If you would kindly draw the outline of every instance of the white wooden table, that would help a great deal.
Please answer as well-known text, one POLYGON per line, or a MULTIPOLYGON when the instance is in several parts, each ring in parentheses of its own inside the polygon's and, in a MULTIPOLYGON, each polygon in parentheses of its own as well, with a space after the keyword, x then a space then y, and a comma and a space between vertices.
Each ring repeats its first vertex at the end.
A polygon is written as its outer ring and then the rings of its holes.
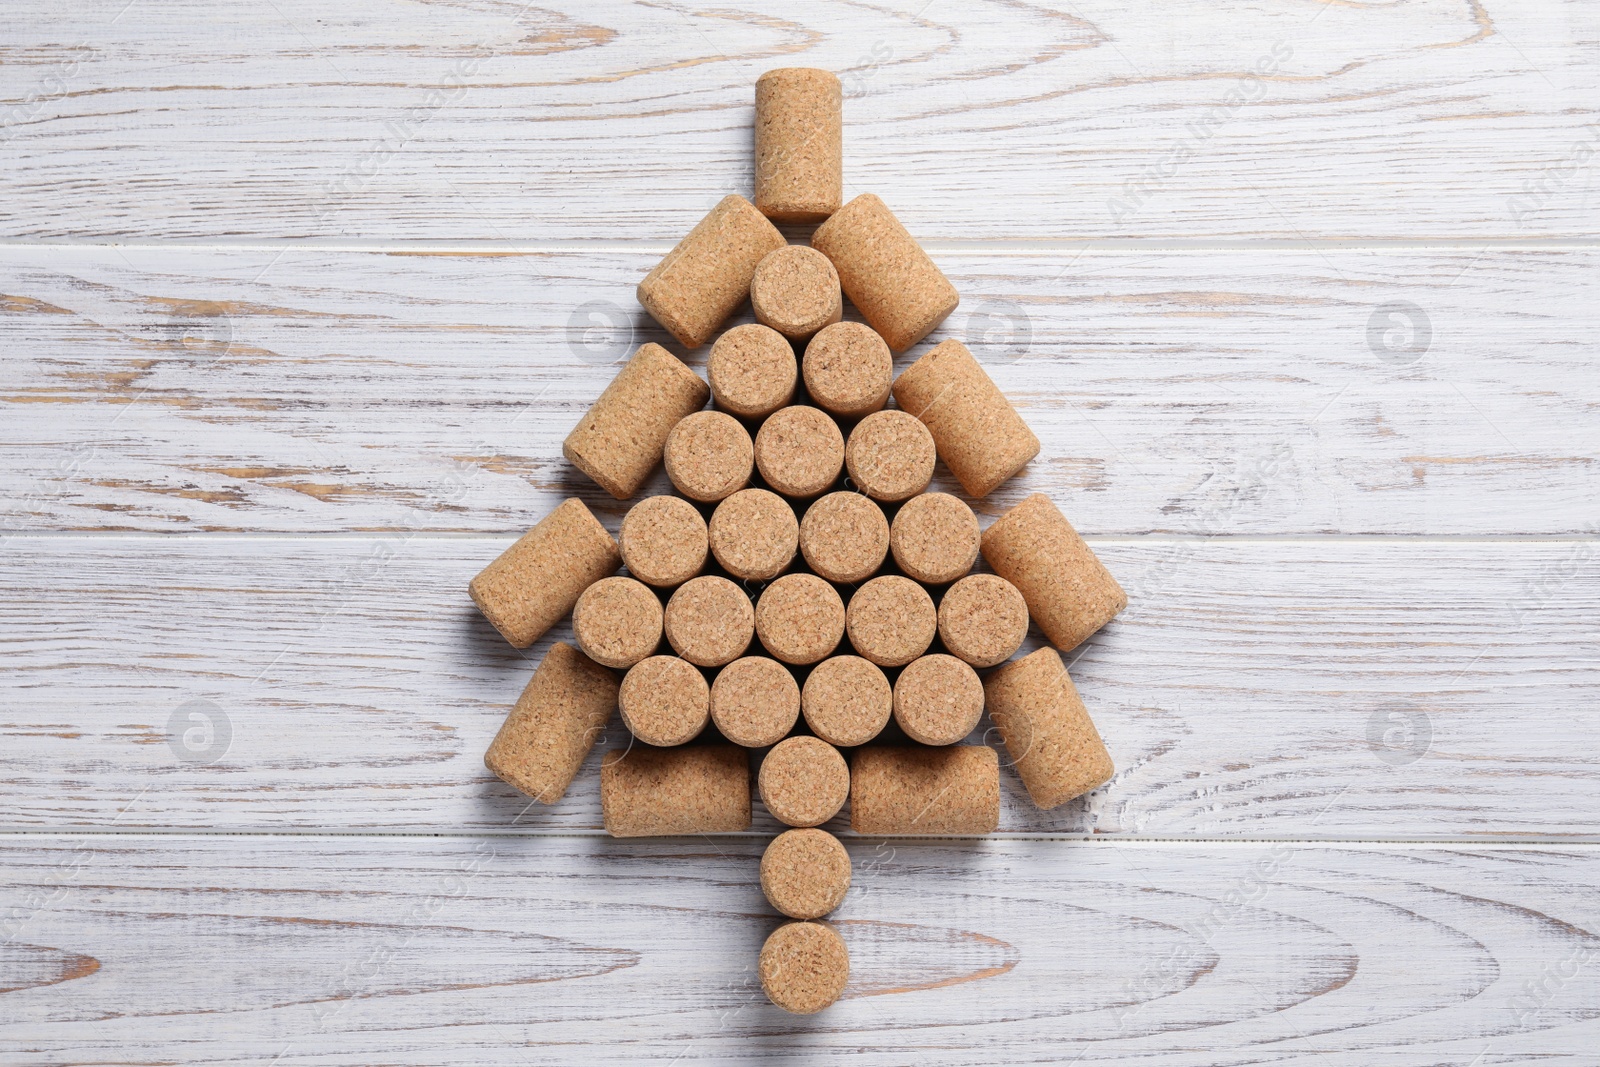
POLYGON ((768 4, 463 0, 81 0, 8 5, 0 26, 0 503, 0 765, 0 1063, 724 1063, 1590 1066, 1600 1061, 1600 330, 1600 8, 1585 0, 1127 0, 768 4), (963 305, 935 336, 965 338, 1044 440, 1044 454, 982 508, 990 516, 1037 489, 1055 498, 1133 595, 1130 609, 1082 650, 1072 669, 1120 768, 1111 785, 1055 813, 1037 813, 1007 771, 1001 833, 981 842, 849 839, 856 884, 838 917, 852 953, 851 989, 824 1015, 794 1019, 764 1002, 752 966, 774 918, 755 868, 773 821, 734 837, 614 842, 599 831, 594 758, 560 806, 534 809, 483 769, 481 753, 546 645, 518 654, 493 635, 464 595, 467 578, 564 495, 580 494, 614 530, 623 509, 562 464, 558 443, 632 346, 667 339, 632 300, 640 276, 720 195, 750 191, 751 87, 764 68, 798 63, 845 73, 847 193, 881 193, 962 290, 963 305))

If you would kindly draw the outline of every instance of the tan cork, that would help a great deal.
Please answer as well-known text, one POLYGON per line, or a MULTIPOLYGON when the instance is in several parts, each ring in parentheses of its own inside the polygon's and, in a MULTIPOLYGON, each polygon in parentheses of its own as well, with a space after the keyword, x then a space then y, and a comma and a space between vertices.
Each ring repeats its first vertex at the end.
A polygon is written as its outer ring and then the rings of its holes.
POLYGON ((1062 652, 1071 650, 1113 618, 1127 605, 1127 595, 1055 505, 1043 494, 1032 494, 999 519, 982 535, 982 553, 995 572, 1018 588, 1032 617, 1053 645, 1062 652))
POLYGON ((756 604, 755 615, 756 632, 767 651, 782 662, 798 665, 814 663, 828 656, 838 645, 844 633, 846 616, 845 606, 837 591, 827 582, 813 574, 795 573, 778 578, 763 590, 756 604))
POLYGON ((939 344, 906 369, 893 384, 893 395, 900 408, 918 417, 928 427, 941 457, 969 495, 982 498, 1015 474, 1040 451, 1040 443, 1035 435, 962 343, 952 339, 939 344))
POLYGON ((801 694, 801 705, 807 724, 818 737, 838 747, 855 747, 866 743, 876 737, 888 723, 893 709, 893 692, 883 670, 860 656, 845 655, 830 658, 818 664, 807 678, 801 694))
POLYGON ((664 630, 667 640, 680 657, 700 667, 719 667, 741 656, 749 646, 754 634, 754 609, 748 597, 740 587, 726 578, 715 576, 702 576, 689 581, 677 589, 669 600, 664 613, 664 630))
POLYGON ((862 417, 882 409, 890 396, 892 380, 892 354, 883 339, 863 323, 838 322, 819 331, 806 346, 800 369, 808 392, 817 405, 838 416, 850 418, 862 417))
POLYGON ((1001 664, 1020 648, 1027 632, 1029 617, 1026 604, 1020 592, 1011 583, 996 575, 976 574, 963 578, 948 589, 939 604, 939 634, 948 651, 977 669, 1001 664))
POLYGON ((840 321, 842 314, 842 299, 837 272, 826 257, 814 249, 801 245, 790 245, 767 254, 758 266, 751 283, 751 305, 757 321, 796 343, 804 343, 825 327, 840 321))
POLYGON ((664 447, 672 428, 684 417, 704 407, 710 389, 688 366, 661 346, 647 342, 633 356, 564 440, 563 456, 615 498, 623 500, 633 497, 661 461, 664 447))
POLYGON ((604 755, 601 771, 601 799, 604 828, 614 837, 660 836, 748 831, 752 814, 748 762, 745 750, 731 745, 698 745, 665 749, 634 745, 628 750, 611 750, 604 755))
POLYGON ((804 920, 822 918, 836 909, 843 901, 850 887, 852 870, 848 853, 840 841, 826 831, 814 828, 799 828, 784 831, 767 846, 760 863, 760 881, 763 892, 770 904, 787 917, 804 920))
POLYGON ((1115 773, 1112 760, 1056 650, 1045 647, 989 675, 984 687, 989 709, 1029 795, 1041 809, 1051 809, 1107 783, 1115 773))
POLYGON ((707 359, 707 374, 714 403, 720 409, 743 418, 762 418, 789 404, 794 397, 798 376, 797 362, 790 342, 776 331, 757 322, 734 327, 721 335, 712 346, 707 359))
POLYGON ((699 574, 705 565, 709 552, 706 522, 698 510, 686 500, 671 495, 660 495, 645 498, 630 508, 621 525, 619 540, 622 560, 632 576, 652 586, 674 587, 699 574))
POLYGON ((830 216, 842 204, 842 86, 836 74, 815 68, 780 68, 765 72, 757 81, 755 95, 755 205, 767 217, 785 223, 816 223, 830 216))
POLYGON ((755 442, 755 459, 762 476, 773 489, 789 497, 811 497, 826 491, 837 480, 845 458, 845 442, 837 423, 821 409, 797 405, 782 409, 768 417, 758 431, 755 442))
POLYGON ((925 745, 939 746, 950 745, 965 739, 977 725, 984 709, 984 688, 973 668, 953 655, 935 654, 921 657, 905 667, 895 682, 893 696, 894 719, 911 739, 925 745))
POLYGON ((880 507, 864 495, 848 492, 835 492, 821 497, 808 507, 800 525, 800 549, 808 565, 818 574, 831 582, 852 583, 863 581, 877 571, 885 559, 890 543, 890 526, 880 507))
POLYGON ((629 577, 609 577, 591 585, 579 598, 573 610, 573 633, 581 650, 590 658, 607 667, 625 670, 656 651, 662 637, 663 611, 656 593, 643 583, 629 577))
POLYGON ((917 419, 901 410, 885 410, 869 415, 854 427, 844 452, 851 480, 863 492, 877 500, 893 502, 906 500, 924 491, 933 477, 936 455, 935 443, 927 428, 917 419))
POLYGON ((483 615, 514 648, 530 647, 571 610, 586 587, 616 572, 622 561, 616 542, 579 499, 568 498, 469 581, 469 594, 483 615))
POLYGON ((995 750, 983 745, 953 745, 944 747, 863 747, 854 754, 851 779, 851 826, 856 833, 878 835, 979 835, 991 833, 999 826, 999 763, 995 750))
POLYGON ((821 825, 837 814, 844 804, 850 792, 850 773, 848 765, 836 748, 819 738, 801 735, 785 739, 772 748, 763 759, 758 776, 759 794, 771 814, 789 826, 809 827, 821 825))
POLYGON ((685 497, 704 503, 718 502, 747 485, 754 467, 753 444, 748 432, 738 420, 722 411, 698 411, 681 419, 669 434, 664 447, 664 465, 673 484, 685 497))
POLYGON ((924 493, 910 499, 899 510, 891 527, 890 544, 897 565, 911 578, 929 584, 947 584, 967 575, 977 558, 980 544, 980 531, 977 518, 967 504, 953 495, 942 493, 924 493))
POLYGON ((930 596, 919 584, 903 576, 885 575, 867 582, 852 595, 846 614, 846 624, 851 643, 857 653, 880 667, 901 667, 922 655, 931 643, 937 629, 937 612, 930 596))
POLYGON ((799 525, 792 508, 779 496, 764 489, 744 489, 730 496, 717 505, 710 521, 708 531, 711 550, 720 565, 737 578, 749 580, 768 580, 783 572, 793 559, 798 549, 799 525))
POLYGON ((894 352, 904 352, 940 324, 959 304, 958 292, 879 197, 864 193, 846 204, 816 230, 810 243, 829 258, 838 272, 845 295, 894 352))
POLYGON ((783 236, 752 204, 735 194, 723 198, 640 283, 636 294, 641 305, 686 348, 693 350, 706 342, 747 297, 756 266, 766 254, 787 244, 783 236))
POLYGON ((758 970, 764 991, 774 1005, 792 1014, 804 1015, 815 1014, 837 1001, 849 980, 849 957, 844 941, 831 926, 815 922, 791 922, 782 926, 767 938, 760 953, 758 970))
POLYGON ((711 715, 718 729, 730 742, 749 748, 760 748, 774 745, 788 735, 799 717, 801 704, 801 691, 788 669, 776 661, 766 657, 750 656, 730 662, 717 675, 711 687, 711 715))
POLYGON ((618 682, 611 671, 598 665, 564 642, 554 642, 487 750, 484 765, 499 778, 541 803, 552 804, 561 799, 617 704, 618 682))
POLYGON ((709 721, 710 711, 709 687, 698 669, 683 659, 671 656, 653 656, 639 662, 626 673, 619 691, 619 706, 624 723, 639 741, 659 747, 683 745, 701 733, 709 721))

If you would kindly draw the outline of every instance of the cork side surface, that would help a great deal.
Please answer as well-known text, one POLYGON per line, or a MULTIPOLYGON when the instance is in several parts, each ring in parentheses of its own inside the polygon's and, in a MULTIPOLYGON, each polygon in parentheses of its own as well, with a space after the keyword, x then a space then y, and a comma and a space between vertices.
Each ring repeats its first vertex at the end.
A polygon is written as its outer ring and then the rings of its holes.
POLYGON ((1127 596, 1118 583, 1049 498, 1036 493, 1018 504, 989 527, 982 537, 982 553, 995 572, 1018 588, 1030 613, 1051 643, 1060 651, 1070 651, 1127 607, 1127 596))
POLYGON ((679 420, 704 406, 710 389, 686 364, 657 344, 643 344, 564 440, 563 455, 617 500, 632 498, 661 460, 667 436, 679 420))
POLYGON ((841 206, 843 185, 842 144, 842 86, 837 76, 828 71, 812 68, 781 68, 765 72, 757 81, 755 93, 755 204, 762 213, 778 222, 812 223, 824 220, 841 206))
POLYGON ((766 254, 787 244, 781 233, 752 204, 735 194, 723 198, 640 283, 636 294, 642 306, 686 348, 693 350, 706 342, 747 297, 755 267, 766 254))
POLYGON ((866 193, 851 200, 816 230, 811 243, 835 265, 845 295, 895 353, 905 351, 939 325, 959 304, 958 292, 879 197, 866 193))
POLYGON ((616 572, 622 561, 616 542, 580 500, 569 497, 474 577, 469 584, 469 594, 484 616, 514 648, 530 647, 571 610, 586 587, 616 572))
POLYGON ((996 750, 982 745, 954 745, 945 747, 863 747, 854 754, 851 775, 851 824, 856 833, 891 835, 980 835, 993 832, 999 825, 999 771, 996 750))
POLYGON ((1113 762, 1056 650, 1045 647, 993 673, 984 684, 989 709, 1029 795, 1041 809, 1049 810, 1107 783, 1114 774, 1113 762))
POLYGON ((604 827, 614 838, 736 832, 750 829, 752 813, 748 763, 744 749, 729 745, 702 745, 664 749, 635 745, 628 750, 611 750, 604 755, 601 771, 601 798, 604 827))
POLYGON ((546 655, 485 753, 485 767, 505 782, 543 804, 553 804, 561 799, 617 704, 618 683, 611 671, 594 663, 570 645, 556 641, 546 655))

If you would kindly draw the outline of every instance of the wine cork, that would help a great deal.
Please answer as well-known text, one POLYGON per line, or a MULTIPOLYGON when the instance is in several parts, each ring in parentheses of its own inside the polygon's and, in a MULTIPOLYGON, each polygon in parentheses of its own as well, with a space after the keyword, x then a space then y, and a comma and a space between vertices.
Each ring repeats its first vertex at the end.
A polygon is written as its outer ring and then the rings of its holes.
POLYGON ((762 424, 755 439, 755 459, 762 476, 773 489, 789 497, 810 497, 824 492, 837 480, 845 458, 845 442, 837 423, 821 409, 807 406, 790 406, 772 414, 762 424))
POLYGON ((630 508, 621 525, 619 540, 622 560, 632 576, 652 586, 674 587, 699 574, 705 565, 709 551, 706 522, 697 509, 685 499, 669 495, 660 495, 645 498, 630 508))
POLYGON ((953 339, 945 341, 921 357, 896 379, 892 391, 899 407, 917 417, 928 427, 940 456, 968 494, 981 499, 1019 471, 1041 448, 1035 435, 962 343, 953 339))
POLYGON ((861 491, 878 500, 889 502, 904 501, 924 491, 933 477, 936 455, 935 443, 928 430, 920 421, 903 411, 885 410, 866 416, 852 431, 845 452, 850 478, 861 491))
POLYGON ((762 656, 750 656, 730 662, 718 674, 711 688, 711 716, 717 727, 728 740, 747 748, 760 748, 774 745, 788 735, 799 717, 801 706, 801 692, 789 670, 777 661, 762 656))
POLYGON ((808 565, 818 574, 831 582, 854 583, 868 578, 882 565, 889 547, 891 535, 890 526, 879 506, 864 495, 848 492, 835 492, 821 497, 808 507, 800 524, 800 549, 808 565))
POLYGON ((708 532, 711 551, 721 566, 738 578, 748 580, 767 580, 781 573, 793 559, 798 547, 799 525, 793 511, 780 496, 763 489, 746 489, 735 493, 718 504, 709 523, 708 532))
POLYGON ((889 681, 879 667, 859 656, 845 655, 830 658, 817 665, 807 678, 801 694, 801 707, 808 726, 820 738, 838 747, 855 747, 866 743, 876 737, 888 722, 893 711, 893 693, 889 681))
POLYGON ((782 926, 767 938, 760 953, 758 971, 764 991, 774 1005, 792 1014, 806 1015, 818 1013, 838 1000, 848 982, 849 974, 848 952, 842 938, 829 926, 814 922, 791 922, 782 926))
POLYGON ((997 575, 975 574, 962 579, 948 589, 938 605, 938 628, 941 639, 949 652, 976 668, 986 668, 1002 663, 1020 648, 1027 632, 1029 617, 1025 601, 1014 585, 997 575))
POLYGON ((835 910, 843 901, 850 886, 852 870, 848 852, 837 838, 823 830, 811 828, 785 830, 767 846, 760 863, 760 880, 763 893, 774 908, 788 917, 801 920, 821 918, 835 910))
POLYGON ((637 296, 641 305, 686 348, 693 350, 706 342, 747 297, 756 266, 766 254, 786 244, 784 237, 752 204, 735 194, 723 198, 638 285, 637 296))
POLYGON ((611 671, 593 662, 565 642, 554 642, 487 750, 484 761, 491 773, 541 803, 552 804, 561 799, 617 704, 618 683, 611 671))
POLYGON ((757 322, 734 327, 721 335, 713 345, 707 359, 707 374, 713 400, 717 407, 739 417, 762 418, 789 404, 794 396, 798 375, 794 352, 788 340, 776 331, 757 322))
POLYGON ((984 708, 984 688, 973 668, 953 655, 935 654, 921 657, 905 667, 895 682, 893 696, 894 719, 911 739, 925 745, 941 746, 954 744, 968 736, 978 723, 984 708))
POLYGON ((759 793, 770 813, 789 826, 812 827, 826 822, 839 812, 850 792, 850 773, 848 765, 837 749, 816 737, 802 735, 787 738, 773 747, 762 761, 758 777, 759 793))
POLYGON ((999 761, 994 749, 981 745, 953 745, 944 747, 865 747, 854 753, 851 781, 851 826, 857 833, 875 835, 979 835, 991 833, 999 826, 999 761))
POLYGON ((765 72, 757 81, 755 95, 755 205, 767 217, 784 223, 813 223, 823 221, 842 204, 842 86, 836 74, 813 68, 780 68, 765 72))
POLYGON ((1107 783, 1115 773, 1112 760, 1056 650, 1043 648, 993 673, 983 685, 989 709, 1021 778, 1035 804, 1047 811, 1107 783))
POLYGON ((615 498, 628 499, 636 493, 661 460, 665 443, 673 427, 685 416, 703 407, 709 395, 709 389, 689 367, 661 346, 649 342, 640 348, 563 441, 563 456, 615 498))
POLYGON ((995 572, 1018 588, 1033 618, 1056 649, 1069 651, 1116 616, 1127 604, 1127 595, 1055 505, 1043 494, 1033 494, 1000 518, 982 535, 982 553, 995 572))
POLYGON ((639 662, 628 671, 619 689, 619 706, 624 723, 637 739, 650 745, 668 747, 685 744, 704 730, 710 715, 709 687, 700 671, 685 660, 671 656, 653 656, 639 662))
POLYGON ((878 196, 864 193, 847 203, 815 231, 811 244, 828 257, 838 272, 845 295, 894 352, 903 352, 938 326, 959 304, 958 292, 878 196))
POLYGON ((748 597, 738 585, 720 576, 701 576, 681 585, 669 600, 664 613, 664 631, 669 644, 682 659, 701 667, 719 667, 741 656, 750 644, 754 634, 754 609, 748 597))
POLYGON ((613 749, 604 755, 601 771, 601 799, 604 828, 614 837, 658 836, 747 831, 752 823, 748 762, 744 749, 729 745, 701 745, 663 749, 636 745, 626 750, 613 749))
POLYGON ((622 561, 615 541, 579 499, 568 498, 469 581, 469 594, 483 615, 514 648, 528 648, 571 611, 585 588, 617 571, 622 561))
POLYGON ((822 408, 838 416, 853 418, 864 416, 882 409, 890 396, 892 380, 892 354, 883 339, 863 323, 838 322, 821 329, 807 344, 801 366, 801 373, 810 396, 822 408))
POLYGON ((796 573, 780 577, 762 591, 755 608, 755 627, 763 646, 776 658, 790 664, 801 665, 814 663, 828 656, 838 645, 844 633, 846 620, 845 606, 837 591, 828 583, 815 575, 796 573))
POLYGON ((581 650, 590 658, 607 667, 627 669, 653 653, 660 644, 663 622, 663 612, 659 599, 649 587, 634 579, 626 577, 609 577, 591 585, 579 598, 573 610, 573 633, 581 650))
POLYGON ((664 462, 669 477, 675 487, 686 497, 704 503, 718 502, 747 485, 754 466, 753 442, 745 428, 733 416, 717 411, 698 411, 681 419, 668 435, 664 448, 664 462))
POLYGON ((826 256, 807 246, 789 245, 768 254, 758 265, 752 279, 750 292, 752 309, 758 322, 776 331, 791 341, 803 343, 825 327, 841 321, 842 301, 838 275, 826 256))
POLYGON ((930 595, 917 583, 903 576, 885 575, 867 582, 852 595, 846 614, 846 627, 852 644, 858 654, 880 667, 901 667, 922 655, 931 643, 937 628, 937 613, 930 595))
POLYGON ((966 576, 977 558, 980 542, 980 532, 977 519, 969 506, 958 498, 947 493, 923 493, 907 501, 896 515, 890 534, 890 545, 897 565, 910 577, 928 584, 946 584, 966 576))

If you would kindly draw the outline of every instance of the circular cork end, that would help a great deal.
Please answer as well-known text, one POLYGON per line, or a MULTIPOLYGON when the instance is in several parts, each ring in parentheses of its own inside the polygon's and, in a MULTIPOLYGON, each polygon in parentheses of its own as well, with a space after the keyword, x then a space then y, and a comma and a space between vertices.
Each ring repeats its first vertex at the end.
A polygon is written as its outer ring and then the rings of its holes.
POLYGON ((861 656, 846 655, 831 658, 817 665, 810 674, 802 691, 801 704, 807 724, 823 740, 840 747, 852 747, 864 744, 878 735, 890 719, 893 706, 893 695, 890 684, 881 669, 861 656))
POLYGON ((802 1015, 813 1014, 833 1004, 843 992, 849 977, 848 953, 842 938, 830 927, 814 922, 792 922, 784 925, 769 936, 760 953, 758 969, 763 989, 773 1004, 789 1013, 802 1015))
POLYGON ((955 496, 944 493, 925 493, 908 500, 897 514, 891 529, 890 544, 897 565, 910 577, 927 584, 943 584, 955 581, 968 573, 976 560, 980 545, 980 530, 976 517, 968 505, 955 496))
POLYGON ((661 495, 646 498, 633 506, 624 517, 619 536, 621 556, 632 576, 652 586, 669 587, 678 585, 694 577, 704 568, 708 553, 708 538, 705 520, 692 504, 676 496, 661 495))
POLYGON ((573 609, 573 632, 580 649, 591 659, 605 666, 620 669, 629 668, 654 652, 660 643, 663 621, 663 611, 658 597, 648 586, 633 578, 617 576, 605 578, 591 585, 580 595, 573 609))
POLYGON ((905 667, 894 685, 893 708, 895 720, 912 740, 928 745, 940 746, 953 744, 965 738, 979 722, 984 706, 984 693, 981 681, 972 667, 952 655, 937 654, 921 657, 905 667))
POLYGON ((757 265, 750 286, 751 306, 757 321, 794 341, 804 341, 828 325, 839 322, 842 314, 842 300, 839 277, 832 263, 820 252, 805 245, 788 245, 768 253, 757 265))
POLYGON ((713 345, 707 358, 707 374, 713 399, 718 408, 740 417, 761 418, 790 403, 794 394, 798 375, 795 357, 790 342, 775 330, 755 322, 728 329, 713 345))
POLYGON ((723 500, 714 511, 708 527, 709 547, 720 565, 737 578, 749 580, 765 580, 775 577, 788 567, 798 549, 799 525, 791 507, 778 495, 763 489, 744 489, 723 500))
POLYGON ((733 743, 750 748, 759 748, 774 745, 788 735, 798 719, 801 703, 800 690, 789 670, 776 661, 765 657, 753 656, 735 660, 720 671, 711 687, 711 715, 718 729, 733 743))
POLYGON ((808 565, 818 574, 832 582, 855 583, 870 577, 882 564, 890 543, 890 527, 880 507, 870 499, 858 493, 836 492, 821 497, 809 506, 800 524, 800 549, 808 565))
POLYGON ((739 586, 724 577, 702 575, 680 586, 669 600, 664 613, 664 629, 667 640, 680 657, 693 664, 704 667, 719 667, 741 656, 749 645, 754 633, 754 609, 748 597, 739 586))
POLYGON ((847 798, 850 781, 849 768, 843 756, 831 745, 815 737, 796 736, 785 739, 772 748, 763 760, 758 776, 758 787, 761 798, 773 816, 789 826, 811 827, 821 825, 838 813, 847 798))
POLYGON ((1029 614, 1022 594, 1011 582, 992 574, 975 574, 958 581, 946 591, 939 608, 938 625, 940 636, 948 651, 976 668, 986 668, 1004 662, 1020 647, 1027 633, 1029 614))
POLYGON ((760 879, 763 893, 774 908, 788 917, 801 920, 821 918, 836 909, 846 896, 851 880, 851 863, 847 851, 837 838, 822 829, 804 828, 784 831, 767 846, 760 864, 760 879))
POLYGON ((936 450, 931 434, 918 419, 901 410, 885 410, 865 417, 852 431, 845 453, 850 479, 866 494, 878 500, 892 502, 905 500, 924 491, 931 480, 935 464, 936 450))
POLYGON ((764 421, 757 434, 754 447, 755 461, 764 479, 777 491, 791 497, 809 497, 824 492, 837 480, 844 463, 845 447, 843 435, 833 418, 817 407, 791 406, 774 413, 764 421))
POLYGON ((852 644, 858 654, 880 667, 902 666, 922 655, 931 643, 937 628, 937 613, 931 597, 920 585, 908 578, 891 575, 873 579, 858 589, 851 598, 847 613, 847 630, 852 644))
POLYGON ((807 345, 802 362, 802 373, 807 390, 816 404, 833 414, 846 417, 859 417, 881 410, 887 402, 892 385, 892 354, 884 340, 866 325, 853 322, 838 322, 821 330, 807 345))
POLYGON ((828 656, 838 645, 845 631, 846 613, 844 604, 837 591, 828 583, 815 575, 798 573, 783 576, 764 589, 755 607, 755 628, 763 645, 772 655, 786 663, 800 665, 814 663, 828 656))
POLYGON ((686 416, 673 427, 665 442, 664 465, 673 484, 683 495, 700 502, 711 503, 722 500, 745 486, 749 481, 754 462, 753 444, 746 429, 731 415, 714 411, 701 411, 686 416))
POLYGON ((618 702, 624 723, 639 740, 651 745, 663 747, 681 745, 693 739, 703 730, 710 717, 710 695, 708 686, 699 670, 684 660, 671 656, 653 656, 639 662, 628 671, 619 689, 618 702))

